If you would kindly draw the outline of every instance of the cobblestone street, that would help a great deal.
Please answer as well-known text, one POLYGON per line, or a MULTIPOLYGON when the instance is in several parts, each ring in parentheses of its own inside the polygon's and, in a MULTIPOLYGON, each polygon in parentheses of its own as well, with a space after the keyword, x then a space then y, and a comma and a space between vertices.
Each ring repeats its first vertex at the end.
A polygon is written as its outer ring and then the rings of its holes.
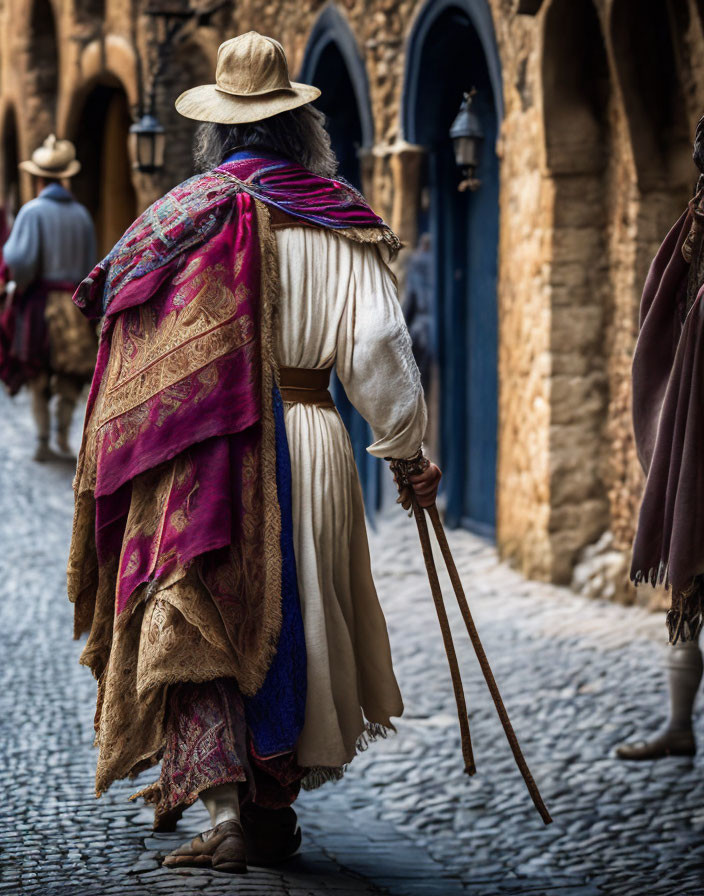
POLYGON ((35 441, 26 396, 12 402, 1 394, 0 489, 0 773, 0 892, 30 894, 276 894, 296 896, 390 893, 399 896, 541 894, 644 896, 704 893, 704 758, 627 766, 611 758, 616 742, 655 730, 664 717, 664 620, 641 610, 585 600, 564 589, 527 581, 497 561, 493 546, 463 531, 449 535, 484 644, 528 761, 555 821, 544 828, 523 786, 457 613, 450 611, 465 680, 478 773, 472 780, 463 775, 457 721, 448 670, 413 522, 396 508, 371 535, 374 566, 407 710, 395 736, 374 745, 355 760, 343 781, 303 795, 297 805, 305 839, 300 855, 274 872, 254 869, 242 879, 203 871, 170 872, 159 867, 156 857, 206 826, 204 810, 194 806, 173 835, 151 835, 151 813, 126 800, 143 782, 122 782, 97 802, 93 796, 92 721, 96 684, 77 660, 82 645, 72 640, 72 610, 66 597, 64 571, 72 517, 71 467, 65 464, 37 465, 30 460, 35 441))

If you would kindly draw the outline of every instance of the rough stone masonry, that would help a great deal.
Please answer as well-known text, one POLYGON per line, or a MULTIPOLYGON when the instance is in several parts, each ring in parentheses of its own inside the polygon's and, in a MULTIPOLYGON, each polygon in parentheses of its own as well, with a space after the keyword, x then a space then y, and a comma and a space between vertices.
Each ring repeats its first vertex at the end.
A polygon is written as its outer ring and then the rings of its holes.
MULTIPOLYGON (((641 482, 631 437, 629 369, 636 328, 638 296, 653 252, 687 200, 694 181, 690 144, 695 123, 704 108, 704 37, 701 2, 605 0, 456 0, 457 14, 482 25, 495 47, 502 105, 497 150, 500 161, 500 235, 498 251, 499 411, 496 537, 500 553, 529 577, 566 583, 595 544, 575 580, 590 590, 607 577, 609 594, 628 602, 635 598, 613 553, 625 555, 630 545, 641 482)), ((29 182, 17 182, 16 166, 51 129, 77 140, 87 171, 76 187, 93 205, 105 249, 145 204, 190 173, 191 124, 174 113, 173 98, 186 87, 211 80, 216 52, 223 35, 255 28, 281 38, 296 75, 310 48, 310 39, 331 4, 279 0, 228 2, 201 27, 189 26, 174 48, 157 93, 157 112, 169 135, 166 170, 153 178, 130 169, 125 134, 142 96, 142 75, 153 69, 162 34, 143 4, 119 0, 5 0, 0 5, 0 180, 5 203, 28 198, 29 182)), ((336 25, 329 37, 355 65, 348 71, 356 93, 370 108, 370 140, 359 148, 363 182, 369 199, 411 247, 416 240, 422 203, 419 175, 425 148, 409 145, 402 123, 413 46, 421 28, 448 7, 444 0, 341 0, 333 4, 336 25)), ((150 0, 149 7, 209 9, 211 0, 150 0)))

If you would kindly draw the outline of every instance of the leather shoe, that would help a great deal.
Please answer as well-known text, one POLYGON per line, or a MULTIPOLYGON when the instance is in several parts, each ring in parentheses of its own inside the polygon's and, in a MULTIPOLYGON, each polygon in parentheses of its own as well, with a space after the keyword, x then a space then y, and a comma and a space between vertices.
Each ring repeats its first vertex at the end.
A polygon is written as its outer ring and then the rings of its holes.
POLYGON ((618 759, 633 761, 655 760, 668 757, 693 757, 696 753, 696 744, 692 730, 666 730, 662 734, 650 741, 630 744, 622 744, 616 748, 616 755, 618 759))
POLYGON ((164 858, 163 863, 164 867, 211 867, 212 869, 231 873, 245 873, 247 869, 246 851, 242 827, 238 821, 228 820, 205 832, 196 836, 191 842, 178 848, 164 858))
POLYGON ((266 809, 248 801, 241 808, 241 817, 249 862, 254 865, 266 867, 280 863, 291 857, 300 847, 302 836, 297 820, 296 814, 292 807, 277 809, 266 809))

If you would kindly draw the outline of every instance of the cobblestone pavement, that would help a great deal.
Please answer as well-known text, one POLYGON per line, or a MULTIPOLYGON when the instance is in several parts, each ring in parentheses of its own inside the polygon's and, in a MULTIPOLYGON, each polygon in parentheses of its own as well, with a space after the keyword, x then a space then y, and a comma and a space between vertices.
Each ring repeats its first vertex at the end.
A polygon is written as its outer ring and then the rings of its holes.
POLYGON ((71 640, 71 609, 66 600, 64 570, 71 521, 71 469, 65 465, 36 466, 28 458, 34 442, 26 401, 0 397, 0 783, 0 893, 45 894, 275 894, 301 896, 388 893, 409 896, 515 894, 653 896, 660 894, 704 894, 704 781, 701 758, 630 766, 616 762, 610 754, 618 740, 654 729, 665 713, 662 661, 664 621, 639 610, 586 601, 565 590, 529 582, 497 561, 493 547, 466 533, 451 533, 450 538, 483 640, 526 755, 556 821, 544 829, 521 782, 457 614, 451 612, 468 698, 478 774, 470 779, 463 774, 458 730, 448 670, 412 522, 397 511, 381 521, 371 540, 377 582, 387 616, 406 712, 395 736, 374 745, 354 761, 344 781, 302 796, 297 806, 305 836, 302 854, 276 871, 253 870, 243 879, 196 871, 169 872, 159 867, 155 857, 206 825, 203 809, 190 809, 175 835, 151 835, 151 813, 125 799, 139 784, 124 781, 96 802, 92 795, 95 754, 91 746, 95 685, 89 673, 76 664, 81 645, 71 640))

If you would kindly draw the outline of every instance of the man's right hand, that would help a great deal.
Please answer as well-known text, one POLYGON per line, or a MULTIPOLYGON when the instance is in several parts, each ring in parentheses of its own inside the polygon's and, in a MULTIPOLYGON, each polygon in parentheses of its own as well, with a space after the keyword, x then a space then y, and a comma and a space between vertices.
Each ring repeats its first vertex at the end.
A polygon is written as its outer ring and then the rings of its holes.
POLYGON ((439 467, 435 464, 431 462, 425 470, 420 474, 408 477, 411 483, 418 502, 421 507, 430 507, 435 503, 440 482, 442 477, 442 473, 439 467))

